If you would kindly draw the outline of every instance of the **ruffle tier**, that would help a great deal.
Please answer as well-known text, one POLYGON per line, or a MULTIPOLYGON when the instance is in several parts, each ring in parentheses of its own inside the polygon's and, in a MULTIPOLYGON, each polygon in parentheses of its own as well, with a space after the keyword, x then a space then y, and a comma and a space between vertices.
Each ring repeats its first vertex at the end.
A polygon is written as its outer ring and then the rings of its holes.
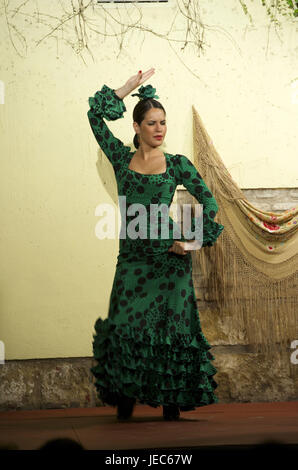
POLYGON ((116 406, 119 395, 124 395, 137 398, 139 402, 154 407, 167 404, 177 404, 183 412, 218 402, 214 392, 218 385, 213 378, 217 371, 210 361, 215 359, 210 352, 211 347, 199 327, 195 334, 191 335, 167 332, 164 328, 157 332, 149 327, 144 333, 126 324, 116 325, 108 318, 103 321, 100 317, 96 322, 95 327, 96 333, 93 337, 93 352, 97 365, 90 369, 96 379, 95 384, 99 397, 104 404, 116 406))

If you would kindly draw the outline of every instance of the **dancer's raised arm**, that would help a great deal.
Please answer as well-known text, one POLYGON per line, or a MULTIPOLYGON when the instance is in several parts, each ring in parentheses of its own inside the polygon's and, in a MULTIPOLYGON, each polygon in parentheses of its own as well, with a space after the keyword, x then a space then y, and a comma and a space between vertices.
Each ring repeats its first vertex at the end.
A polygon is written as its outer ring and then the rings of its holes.
POLYGON ((100 91, 97 91, 94 96, 89 98, 89 104, 90 108, 87 113, 87 114, 92 131, 99 145, 115 169, 115 165, 120 164, 126 154, 130 151, 130 147, 126 147, 121 140, 115 137, 105 122, 104 118, 108 120, 115 120, 123 117, 123 114, 126 110, 125 104, 115 93, 115 91, 106 85, 103 86, 100 91))
POLYGON ((123 158, 131 149, 123 144, 121 140, 115 137, 103 119, 112 120, 116 120, 123 117, 123 113, 127 110, 122 99, 154 74, 154 69, 151 69, 144 73, 140 72, 128 79, 124 86, 115 90, 104 84, 101 90, 96 92, 94 96, 89 98, 89 109, 87 114, 92 131, 99 145, 114 167, 122 163, 123 158))

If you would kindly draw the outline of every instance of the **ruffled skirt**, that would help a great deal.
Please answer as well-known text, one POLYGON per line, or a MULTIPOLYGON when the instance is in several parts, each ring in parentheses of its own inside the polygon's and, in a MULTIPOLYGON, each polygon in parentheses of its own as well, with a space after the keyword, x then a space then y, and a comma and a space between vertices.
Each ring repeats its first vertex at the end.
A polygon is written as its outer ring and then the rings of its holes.
POLYGON ((95 333, 93 337, 93 353, 97 364, 91 368, 99 398, 105 404, 116 406, 119 397, 123 395, 136 398, 138 402, 154 407, 170 404, 178 405, 183 412, 218 402, 218 398, 214 394, 217 384, 213 377, 217 372, 211 361, 215 359, 210 352, 211 347, 202 332, 196 302, 192 276, 192 254, 178 255, 172 252, 166 252, 157 256, 139 256, 135 254, 119 257, 110 298, 108 319, 98 318, 95 324, 95 333))

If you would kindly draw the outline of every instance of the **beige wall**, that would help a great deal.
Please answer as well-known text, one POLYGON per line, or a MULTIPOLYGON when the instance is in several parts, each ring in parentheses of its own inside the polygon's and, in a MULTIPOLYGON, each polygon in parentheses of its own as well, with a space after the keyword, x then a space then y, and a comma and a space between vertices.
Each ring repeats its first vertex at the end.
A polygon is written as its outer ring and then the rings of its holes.
MULTIPOLYGON (((50 38, 34 48, 34 41, 46 33, 45 27, 19 19, 15 20, 28 40, 27 57, 20 57, 12 46, 4 17, 0 16, 0 76, 5 88, 5 102, 0 104, 1 200, 1 293, 0 338, 5 344, 5 359, 16 359, 91 356, 93 325, 98 316, 106 317, 118 250, 118 240, 99 240, 95 234, 96 223, 95 208, 102 202, 117 203, 114 173, 109 162, 101 156, 87 120, 88 100, 104 83, 116 89, 140 69, 156 68, 156 75, 150 80, 167 111, 168 129, 165 150, 170 153, 182 153, 192 159, 192 104, 196 107, 220 155, 236 182, 243 188, 272 188, 297 187, 297 135, 296 130, 298 102, 297 67, 297 35, 294 24, 285 24, 281 34, 282 42, 271 30, 268 51, 266 55, 267 36, 266 19, 262 7, 251 5, 256 24, 251 28, 237 1, 218 2, 206 0, 201 2, 203 22, 214 27, 205 33, 206 53, 199 58, 190 49, 180 53, 181 43, 170 44, 152 34, 132 33, 124 41, 124 48, 119 56, 117 40, 89 34, 89 46, 93 53, 95 62, 85 53, 86 66, 65 42, 50 38), (226 31, 221 33, 215 24, 226 31)), ((157 31, 165 32, 174 15, 175 1, 168 5, 142 6, 143 23, 157 31)), ((137 99, 129 97, 125 101, 128 110, 124 119, 109 124, 114 133, 128 145, 133 140, 132 111, 137 99)), ((182 38, 183 21, 177 21, 172 37, 182 38)), ((47 12, 57 14, 57 2, 49 2, 47 12)), ((35 1, 26 7, 32 14, 35 1)), ((99 30, 103 25, 103 20, 97 17, 99 30)), ((87 17, 95 19, 95 12, 90 11, 87 17)))

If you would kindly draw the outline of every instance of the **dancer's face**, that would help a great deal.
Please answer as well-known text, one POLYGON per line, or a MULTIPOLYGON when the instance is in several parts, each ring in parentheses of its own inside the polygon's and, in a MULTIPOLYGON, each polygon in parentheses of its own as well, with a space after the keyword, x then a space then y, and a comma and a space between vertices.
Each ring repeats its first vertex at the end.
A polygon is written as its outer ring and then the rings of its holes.
POLYGON ((147 111, 143 120, 139 126, 135 121, 133 125, 135 130, 139 137, 140 144, 144 143, 152 147, 157 147, 162 144, 167 131, 166 118, 165 114, 163 110, 158 108, 152 108, 147 111))

